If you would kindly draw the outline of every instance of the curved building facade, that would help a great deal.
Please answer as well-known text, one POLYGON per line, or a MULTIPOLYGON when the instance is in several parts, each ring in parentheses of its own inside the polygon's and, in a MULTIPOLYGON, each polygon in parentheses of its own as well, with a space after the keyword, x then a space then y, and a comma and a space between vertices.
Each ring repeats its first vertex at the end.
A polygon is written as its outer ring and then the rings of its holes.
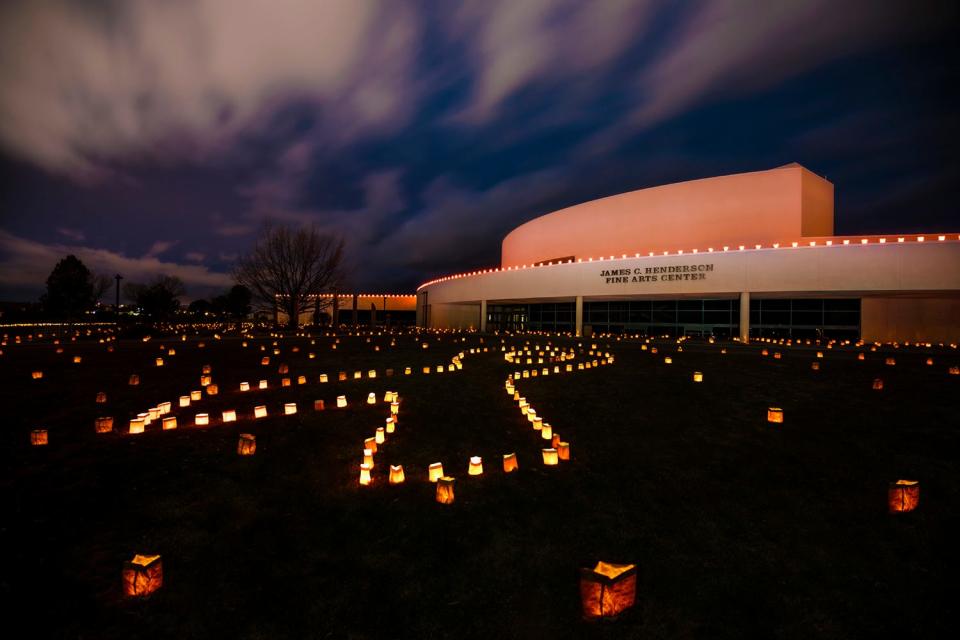
POLYGON ((807 237, 833 236, 833 184, 796 164, 777 169, 696 180, 639 190, 587 202, 538 217, 516 228, 503 239, 501 266, 521 266, 568 260, 572 258, 647 254, 683 246, 697 247, 769 244, 807 237))
POLYGON ((440 278, 419 286, 417 294, 417 323, 429 327, 561 331, 582 335, 594 332, 625 332, 749 336, 831 336, 880 340, 960 341, 960 234, 950 233, 836 236, 833 229, 833 184, 796 164, 780 168, 660 186, 595 200, 541 216, 514 229, 503 241, 501 267, 440 278))

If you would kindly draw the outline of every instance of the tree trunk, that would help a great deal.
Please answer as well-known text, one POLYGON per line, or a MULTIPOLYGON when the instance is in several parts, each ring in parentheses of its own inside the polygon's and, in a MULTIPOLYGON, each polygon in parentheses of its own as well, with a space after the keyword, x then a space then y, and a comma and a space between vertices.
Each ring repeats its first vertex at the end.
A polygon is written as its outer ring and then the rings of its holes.
POLYGON ((288 317, 287 328, 295 331, 298 327, 299 313, 299 306, 295 300, 291 300, 287 306, 288 317))

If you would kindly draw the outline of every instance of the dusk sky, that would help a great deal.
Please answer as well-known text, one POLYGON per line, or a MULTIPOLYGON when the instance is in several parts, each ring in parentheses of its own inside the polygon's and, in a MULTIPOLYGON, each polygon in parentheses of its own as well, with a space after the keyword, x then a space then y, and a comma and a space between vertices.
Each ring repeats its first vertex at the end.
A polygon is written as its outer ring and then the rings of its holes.
POLYGON ((736 0, 669 2, 600 0, 481 0, 473 2, 235 0, 23 2, 4 0, 0 13, 0 300, 35 300, 56 260, 72 252, 94 270, 142 282, 161 272, 184 279, 190 298, 218 292, 233 283, 229 273, 235 257, 249 249, 266 221, 315 225, 345 237, 352 289, 386 293, 412 292, 418 284, 438 275, 498 265, 502 235, 534 216, 590 199, 654 185, 799 162, 836 184, 836 233, 960 232, 958 140, 957 6, 955 2, 736 0))

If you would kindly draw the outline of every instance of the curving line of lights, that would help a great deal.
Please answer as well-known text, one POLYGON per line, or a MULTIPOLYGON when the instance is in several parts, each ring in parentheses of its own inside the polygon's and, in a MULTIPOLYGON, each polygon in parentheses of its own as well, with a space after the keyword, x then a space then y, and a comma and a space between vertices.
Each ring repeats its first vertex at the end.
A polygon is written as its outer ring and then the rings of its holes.
MULTIPOLYGON (((674 252, 666 251, 660 253, 651 251, 644 255, 636 253, 632 256, 625 254, 619 256, 581 258, 530 265, 520 265, 479 270, 446 276, 423 283, 416 288, 418 292, 425 287, 451 280, 494 273, 531 269, 566 264, 613 260, 661 257, 667 256, 698 255, 704 252, 698 249, 692 249, 688 254, 683 248, 674 252)), ((887 244, 888 240, 886 236, 858 236, 849 238, 835 237, 825 240, 821 245, 819 240, 799 241, 792 241, 789 245, 778 243, 765 247, 761 244, 755 244, 753 248, 747 248, 744 244, 733 247, 725 244, 720 250, 709 246, 705 251, 706 253, 739 251, 764 251, 785 248, 816 248, 869 245, 872 238, 876 244, 887 244)), ((921 244, 927 241, 927 235, 896 236, 896 242, 901 244, 911 240, 921 244)), ((937 242, 960 241, 960 234, 937 234, 937 242)))
MULTIPOLYGON (((44 327, 63 327, 65 323, 57 322, 21 322, 17 323, 6 323, 0 324, 0 328, 44 327)), ((72 322, 71 325, 75 327, 82 326, 112 326, 117 324, 114 322, 72 322)))

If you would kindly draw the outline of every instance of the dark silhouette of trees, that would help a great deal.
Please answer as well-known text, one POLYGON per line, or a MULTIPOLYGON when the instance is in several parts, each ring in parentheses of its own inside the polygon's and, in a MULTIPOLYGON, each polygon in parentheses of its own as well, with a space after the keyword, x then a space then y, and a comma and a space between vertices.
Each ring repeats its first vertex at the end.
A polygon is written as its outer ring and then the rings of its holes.
POLYGON ((221 294, 210 299, 210 312, 221 318, 227 315, 227 300, 226 295, 221 294))
POLYGON ((185 294, 185 288, 183 283, 178 277, 160 275, 148 284, 128 283, 123 287, 124 295, 137 306, 147 319, 154 321, 164 320, 169 318, 179 310, 180 306, 179 298, 185 294))
POLYGON ((332 292, 342 285, 343 275, 341 266, 343 255, 344 243, 342 239, 319 231, 314 227, 296 229, 284 226, 267 228, 251 253, 239 259, 234 274, 239 284, 249 289, 257 303, 263 308, 272 310, 275 304, 288 315, 288 328, 296 328, 300 311, 313 307, 312 295, 332 292))
POLYGON ((250 289, 243 285, 237 284, 232 287, 224 297, 224 310, 232 319, 242 319, 249 315, 251 310, 252 296, 250 289))
POLYGON ((235 285, 226 292, 209 299, 198 299, 191 302, 187 308, 189 314, 199 317, 203 317, 210 313, 220 319, 242 320, 250 314, 252 295, 249 289, 241 285, 235 285))
POLYGON ((68 255, 57 263, 46 280, 47 291, 40 299, 46 314, 62 319, 74 318, 93 307, 109 286, 110 277, 93 274, 75 255, 68 255))
POLYGON ((193 301, 189 304, 187 309, 189 313, 195 316, 202 316, 212 310, 212 306, 209 300, 203 299, 198 299, 193 301))

